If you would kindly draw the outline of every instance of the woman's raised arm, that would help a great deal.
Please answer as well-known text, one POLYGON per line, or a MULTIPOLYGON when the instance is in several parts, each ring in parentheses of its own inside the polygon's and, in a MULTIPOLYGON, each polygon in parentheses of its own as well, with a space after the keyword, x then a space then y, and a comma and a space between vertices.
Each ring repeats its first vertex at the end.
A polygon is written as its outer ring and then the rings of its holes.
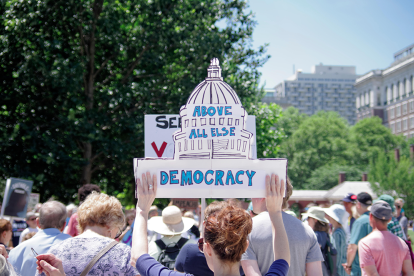
POLYGON ((147 225, 148 218, 148 214, 156 195, 157 187, 157 178, 155 174, 151 177, 151 175, 148 171, 146 174, 142 174, 142 179, 137 178, 138 200, 136 207, 136 214, 135 223, 133 231, 131 254, 131 265, 136 266, 136 262, 140 256, 148 253, 147 225))
POLYGON ((282 217, 282 208, 283 198, 285 194, 285 184, 283 180, 280 181, 278 175, 271 174, 272 176, 266 176, 266 206, 272 223, 273 235, 273 244, 274 254, 275 260, 284 259, 290 266, 290 253, 289 244, 282 217))

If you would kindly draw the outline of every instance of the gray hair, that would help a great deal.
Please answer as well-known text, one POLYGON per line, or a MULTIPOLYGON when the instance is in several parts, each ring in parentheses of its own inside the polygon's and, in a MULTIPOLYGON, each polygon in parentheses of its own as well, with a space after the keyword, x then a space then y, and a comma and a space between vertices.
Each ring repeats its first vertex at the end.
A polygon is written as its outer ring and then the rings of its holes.
POLYGON ((77 206, 75 204, 71 203, 70 204, 66 206, 66 208, 67 212, 72 211, 76 212, 77 210, 77 206))
POLYGON ((17 275, 10 263, 8 263, 6 259, 1 255, 0 256, 0 276, 17 276, 17 275))
POLYGON ((40 209, 39 219, 39 223, 42 229, 51 228, 55 228, 59 229, 63 227, 66 221, 67 214, 65 205, 57 201, 51 201, 44 203, 40 209))

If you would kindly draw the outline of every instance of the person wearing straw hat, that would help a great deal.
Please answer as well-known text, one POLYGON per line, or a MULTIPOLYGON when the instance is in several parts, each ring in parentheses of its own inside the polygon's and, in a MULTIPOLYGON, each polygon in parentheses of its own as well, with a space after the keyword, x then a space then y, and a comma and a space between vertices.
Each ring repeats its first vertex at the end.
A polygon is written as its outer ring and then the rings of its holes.
POLYGON ((342 276, 346 276, 348 275, 345 270, 342 264, 346 262, 347 243, 346 238, 346 233, 343 227, 347 223, 349 215, 344 206, 339 204, 335 204, 324 210, 327 218, 333 227, 331 238, 331 241, 337 251, 336 264, 337 275, 342 276))
POLYGON ((190 240, 181 237, 181 234, 188 231, 195 223, 194 219, 183 217, 180 209, 176 206, 172 205, 165 208, 162 212, 162 216, 155 216, 151 218, 148 222, 148 228, 153 231, 163 236, 162 238, 155 241, 151 241, 149 244, 148 252, 150 256, 157 260, 163 250, 157 243, 162 246, 162 242, 166 246, 173 244, 177 244, 181 249, 184 244, 191 243, 196 243, 196 241, 190 239, 190 240))
POLYGON ((331 269, 327 261, 326 254, 330 254, 327 251, 327 244, 333 249, 332 245, 330 244, 330 240, 328 232, 329 230, 329 221, 325 217, 325 213, 323 208, 315 206, 309 208, 308 212, 302 214, 302 217, 307 217, 308 224, 314 231, 316 236, 323 255, 325 260, 322 263, 322 268, 323 276, 331 275, 330 270, 331 269))

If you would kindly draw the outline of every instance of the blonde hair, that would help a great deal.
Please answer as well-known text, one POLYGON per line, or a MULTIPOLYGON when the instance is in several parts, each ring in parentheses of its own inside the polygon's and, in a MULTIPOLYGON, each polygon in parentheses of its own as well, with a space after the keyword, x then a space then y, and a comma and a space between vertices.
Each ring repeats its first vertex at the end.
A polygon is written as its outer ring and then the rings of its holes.
POLYGON ((30 239, 36 234, 38 233, 36 232, 29 232, 31 233, 27 233, 22 239, 22 242, 30 239))
POLYGON ((112 196, 107 195, 102 193, 92 192, 80 206, 78 209, 78 230, 82 233, 87 226, 95 226, 122 227, 125 225, 125 218, 124 214, 122 210, 122 206, 118 199, 112 196))

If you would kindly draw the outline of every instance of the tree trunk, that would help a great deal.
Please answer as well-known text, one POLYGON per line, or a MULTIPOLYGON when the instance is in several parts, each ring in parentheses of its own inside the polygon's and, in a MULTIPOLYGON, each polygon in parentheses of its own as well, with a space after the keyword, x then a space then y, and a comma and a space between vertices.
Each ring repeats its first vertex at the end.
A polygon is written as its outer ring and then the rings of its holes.
POLYGON ((85 143, 84 144, 84 150, 83 155, 84 159, 88 162, 83 168, 81 182, 83 184, 87 184, 91 183, 92 169, 91 171, 92 165, 91 161, 92 153, 92 144, 89 142, 85 143))
MULTIPOLYGON (((96 23, 102 10, 103 0, 96 0, 93 6, 93 13, 94 19, 92 23, 92 27, 90 32, 88 36, 83 39, 85 45, 88 50, 84 52, 86 53, 88 62, 87 67, 88 72, 86 79, 85 88, 84 86, 86 97, 86 111, 92 110, 94 105, 94 90, 95 68, 95 39, 96 23)), ((82 180, 83 184, 88 184, 91 182, 93 161, 92 156, 92 145, 91 141, 84 141, 83 144, 83 157, 87 163, 84 165, 82 175, 82 180)), ((88 122, 92 127, 94 123, 94 120, 90 119, 89 118, 88 122)))

